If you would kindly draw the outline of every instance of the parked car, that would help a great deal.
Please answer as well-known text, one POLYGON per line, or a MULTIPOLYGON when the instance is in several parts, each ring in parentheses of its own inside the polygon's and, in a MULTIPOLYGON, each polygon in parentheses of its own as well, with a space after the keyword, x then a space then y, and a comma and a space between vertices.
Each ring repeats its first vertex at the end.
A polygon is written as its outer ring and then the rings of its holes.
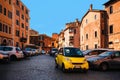
POLYGON ((19 59, 24 58, 24 54, 23 53, 19 47, 9 46, 0 46, 0 53, 3 53, 8 54, 9 58, 9 60, 15 60, 19 59))
POLYGON ((74 70, 72 71, 76 70, 86 72, 88 71, 89 67, 88 63, 83 54, 81 50, 77 48, 71 47, 63 47, 65 48, 60 48, 60 50, 59 50, 57 55, 55 59, 55 67, 58 68, 58 67, 62 68, 62 71, 65 72, 68 70, 74 70))
POLYGON ((120 51, 113 50, 115 51, 107 51, 100 54, 96 57, 92 57, 87 59, 89 63, 90 68, 92 68, 99 69, 104 71, 110 69, 120 69, 120 51))
POLYGON ((83 53, 86 59, 87 58, 88 58, 96 56, 102 53, 103 52, 110 50, 110 49, 99 48, 97 49, 93 49, 84 51, 83 53))
POLYGON ((32 49, 33 56, 34 55, 38 54, 37 53, 37 49, 32 49))
POLYGON ((58 51, 58 49, 56 48, 52 48, 49 52, 50 56, 55 56, 55 55, 58 51))
POLYGON ((0 61, 9 61, 9 55, 3 52, 4 53, 0 52, 0 61))
POLYGON ((41 54, 45 54, 47 53, 43 50, 41 50, 41 54))
POLYGON ((25 48, 23 51, 24 56, 27 57, 28 57, 32 55, 32 49, 30 48, 25 48))

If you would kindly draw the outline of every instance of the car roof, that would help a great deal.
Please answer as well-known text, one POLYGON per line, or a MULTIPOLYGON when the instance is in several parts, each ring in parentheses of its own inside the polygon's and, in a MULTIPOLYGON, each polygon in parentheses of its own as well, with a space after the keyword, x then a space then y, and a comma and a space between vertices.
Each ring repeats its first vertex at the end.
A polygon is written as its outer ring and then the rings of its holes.
POLYGON ((1 47, 16 47, 14 46, 0 46, 1 47))
POLYGON ((115 52, 119 51, 120 53, 120 50, 109 50, 105 52, 115 52))

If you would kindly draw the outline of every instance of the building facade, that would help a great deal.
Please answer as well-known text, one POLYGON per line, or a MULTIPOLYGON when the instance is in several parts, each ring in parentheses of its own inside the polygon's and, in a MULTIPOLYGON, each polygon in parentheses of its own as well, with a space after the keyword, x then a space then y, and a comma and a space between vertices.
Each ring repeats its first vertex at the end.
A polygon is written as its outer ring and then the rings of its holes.
POLYGON ((13 0, 13 26, 14 30, 13 28, 14 32, 13 30, 14 40, 14 44, 12 45, 16 46, 20 46, 18 47, 24 48, 26 44, 29 44, 29 19, 30 19, 29 15, 29 11, 27 7, 20 1, 22 0, 13 0))
POLYGON ((29 11, 25 5, 20 1, 22 0, 0 0, 0 45, 5 45, 16 46, 20 46, 18 47, 22 48, 27 44, 29 44, 29 21, 30 19, 29 15, 29 11))
POLYGON ((68 23, 67 22, 66 27, 64 31, 64 47, 75 47, 79 48, 80 40, 79 42, 80 38, 79 27, 80 27, 80 23, 76 18, 76 21, 74 22, 68 23))
POLYGON ((83 17, 81 21, 80 32, 80 48, 83 50, 98 48, 106 48, 108 47, 107 43, 108 44, 107 40, 108 42, 107 32, 108 34, 107 29, 107 16, 106 11, 102 10, 96 10, 92 9, 92 5, 91 5, 89 10, 88 11, 83 17))
POLYGON ((3 46, 9 45, 9 46, 13 45, 13 39, 14 41, 13 36, 13 27, 12 23, 13 17, 13 11, 12 4, 13 4, 11 0, 0 0, 0 45, 5 45, 3 46))
POLYGON ((64 37, 64 31, 63 30, 59 33, 58 37, 59 35, 58 40, 58 48, 60 48, 64 46, 64 42, 65 38, 64 37))
POLYGON ((109 47, 110 48, 111 48, 115 49, 120 50, 120 0, 112 0, 108 1, 108 2, 103 5, 105 5, 105 9, 107 12, 109 18, 108 23, 108 32, 109 40, 108 38, 109 45, 108 43, 109 47))
POLYGON ((36 31, 32 29, 30 29, 29 34, 31 36, 35 35, 39 35, 40 34, 36 31))
POLYGON ((52 44, 53 47, 54 45, 54 48, 58 48, 58 34, 57 33, 53 33, 52 36, 52 41, 53 39, 52 44))
POLYGON ((53 45, 52 44, 53 40, 52 37, 50 37, 44 34, 40 34, 38 35, 34 35, 30 36, 30 44, 34 44, 39 47, 40 50, 45 50, 45 52, 47 52, 53 47, 55 46, 53 45))

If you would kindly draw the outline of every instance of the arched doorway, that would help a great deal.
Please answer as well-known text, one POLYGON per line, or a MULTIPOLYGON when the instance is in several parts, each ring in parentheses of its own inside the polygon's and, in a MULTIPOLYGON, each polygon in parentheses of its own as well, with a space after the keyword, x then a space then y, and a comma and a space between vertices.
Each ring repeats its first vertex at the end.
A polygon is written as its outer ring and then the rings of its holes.
POLYGON ((3 46, 7 46, 7 40, 5 39, 3 40, 1 45, 3 46))

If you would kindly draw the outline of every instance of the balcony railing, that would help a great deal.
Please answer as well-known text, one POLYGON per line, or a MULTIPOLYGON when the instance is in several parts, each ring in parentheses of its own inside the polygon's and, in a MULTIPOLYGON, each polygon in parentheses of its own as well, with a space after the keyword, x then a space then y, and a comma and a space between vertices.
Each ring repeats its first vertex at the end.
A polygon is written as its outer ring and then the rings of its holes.
POLYGON ((21 37, 20 40, 20 42, 25 42, 23 43, 27 42, 27 38, 21 37))

